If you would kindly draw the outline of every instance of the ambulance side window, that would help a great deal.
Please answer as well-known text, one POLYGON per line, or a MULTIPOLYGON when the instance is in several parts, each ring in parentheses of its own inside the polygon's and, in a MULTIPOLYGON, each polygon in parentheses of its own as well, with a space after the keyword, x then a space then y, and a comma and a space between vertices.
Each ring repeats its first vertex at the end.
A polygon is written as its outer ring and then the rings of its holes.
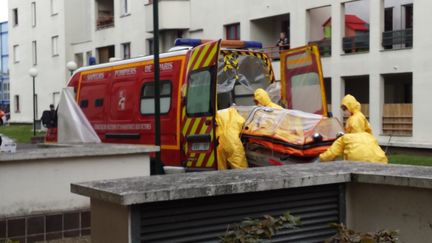
POLYGON ((80 103, 80 107, 83 108, 87 108, 88 106, 88 100, 87 99, 85 100, 81 100, 80 103))
MULTIPOLYGON (((141 92, 140 101, 140 111, 142 115, 154 114, 154 95, 155 97, 154 88, 154 82, 148 82, 143 85, 141 92)), ((169 112, 171 104, 172 85, 170 80, 161 80, 160 83, 160 113, 165 114, 169 112)))
POLYGON ((211 97, 211 73, 209 69, 195 72, 190 75, 189 80, 187 94, 187 98, 186 111, 188 115, 192 115, 205 114, 211 113, 211 103, 210 105, 211 97))
POLYGON ((95 107, 102 107, 104 102, 103 103, 104 99, 103 98, 99 98, 95 100, 95 107))

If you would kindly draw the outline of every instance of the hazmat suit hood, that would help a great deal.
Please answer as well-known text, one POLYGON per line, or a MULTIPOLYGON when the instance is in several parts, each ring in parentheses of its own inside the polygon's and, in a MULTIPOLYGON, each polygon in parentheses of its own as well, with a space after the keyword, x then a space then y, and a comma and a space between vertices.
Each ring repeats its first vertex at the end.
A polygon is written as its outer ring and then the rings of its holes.
POLYGON ((359 102, 351 95, 347 94, 342 100, 342 105, 344 105, 351 114, 351 116, 347 118, 345 129, 346 133, 350 133, 365 132, 372 134, 372 131, 369 122, 361 111, 361 106, 359 102))
POLYGON ((282 107, 272 102, 268 94, 264 89, 260 88, 259 88, 255 91, 254 96, 254 98, 259 104, 260 105, 264 106, 278 109, 282 109, 282 107))
POLYGON ((346 108, 347 106, 348 111, 353 114, 361 110, 361 106, 360 104, 352 95, 348 94, 342 100, 342 106, 343 104, 346 108))

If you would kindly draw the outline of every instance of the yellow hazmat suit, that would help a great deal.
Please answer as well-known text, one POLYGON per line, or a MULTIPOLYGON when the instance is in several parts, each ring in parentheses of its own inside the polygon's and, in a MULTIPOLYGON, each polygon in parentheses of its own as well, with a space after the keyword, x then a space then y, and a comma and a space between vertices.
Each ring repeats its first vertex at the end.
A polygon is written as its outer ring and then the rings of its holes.
POLYGON ((254 98, 259 105, 277 109, 283 109, 282 107, 272 102, 267 92, 261 88, 259 88, 255 91, 254 96, 254 98))
POLYGON ((383 150, 379 146, 374 136, 366 132, 359 133, 346 134, 338 138, 327 151, 320 155, 320 161, 330 161, 343 154, 345 160, 358 161, 364 161, 376 163, 380 163, 387 164, 388 161, 383 150))
POLYGON ((346 107, 351 114, 351 116, 347 119, 345 128, 345 132, 347 133, 351 133, 366 132, 372 134, 371 128, 369 123, 362 112, 361 111, 361 106, 359 102, 351 95, 347 94, 342 100, 342 105, 346 107))
POLYGON ((243 125, 245 121, 243 117, 239 115, 236 109, 232 107, 218 111, 216 115, 216 136, 219 143, 217 149, 217 154, 218 170, 224 170, 229 168, 234 169, 243 169, 249 167, 247 162, 243 145, 240 139, 240 134, 242 130, 243 125))

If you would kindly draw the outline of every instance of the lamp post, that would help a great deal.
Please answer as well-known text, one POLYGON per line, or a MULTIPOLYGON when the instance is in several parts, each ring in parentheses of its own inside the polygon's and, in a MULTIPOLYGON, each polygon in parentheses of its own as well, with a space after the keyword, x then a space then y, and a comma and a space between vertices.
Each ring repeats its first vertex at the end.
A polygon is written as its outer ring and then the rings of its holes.
POLYGON ((29 74, 32 78, 33 82, 33 126, 34 136, 36 136, 36 110, 35 93, 35 79, 38 74, 38 70, 35 68, 33 67, 29 69, 29 74))
POLYGON ((72 76, 74 71, 77 69, 77 65, 76 62, 72 61, 69 61, 66 65, 67 69, 70 71, 70 75, 72 76))

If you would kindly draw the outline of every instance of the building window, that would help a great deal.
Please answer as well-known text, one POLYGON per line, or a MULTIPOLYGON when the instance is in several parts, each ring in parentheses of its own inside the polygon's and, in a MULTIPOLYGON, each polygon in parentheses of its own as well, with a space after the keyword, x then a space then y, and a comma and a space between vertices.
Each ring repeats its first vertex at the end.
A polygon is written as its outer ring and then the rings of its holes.
POLYGON ((398 49, 409 48, 413 46, 413 4, 400 5, 400 1, 385 0, 384 3, 385 7, 384 18, 384 31, 382 34, 382 45, 384 49, 398 49))
POLYGON ((13 48, 13 57, 14 63, 18 63, 19 61, 19 52, 18 54, 19 50, 19 45, 14 45, 13 48))
POLYGON ((130 48, 130 43, 124 43, 122 44, 122 48, 123 54, 122 52, 123 59, 129 59, 131 57, 130 48))
POLYGON ((33 65, 37 65, 37 43, 38 42, 34 41, 32 43, 32 57, 33 65))
POLYGON ((87 51, 86 54, 86 63, 87 61, 86 65, 94 65, 92 64, 90 59, 93 58, 92 53, 92 51, 87 51))
POLYGON ((311 44, 313 43, 318 45, 319 50, 321 56, 326 57, 331 56, 332 49, 331 42, 332 33, 331 12, 331 6, 323 6, 318 8, 309 9, 307 13, 308 33, 308 43, 311 44))
POLYGON ((14 109, 15 113, 19 113, 20 111, 20 99, 19 95, 15 95, 14 98, 14 105, 15 105, 14 109))
POLYGON ((128 0, 122 0, 121 3, 121 15, 124 16, 128 15, 129 14, 128 7, 128 0))
POLYGON ((345 31, 344 36, 342 40, 342 45, 344 53, 354 53, 365 52, 369 51, 369 15, 369 11, 364 12, 362 9, 368 9, 369 5, 369 1, 363 0, 358 1, 353 1, 347 2, 343 4, 345 11, 345 31))
POLYGON ((384 102, 382 124, 382 132, 384 135, 401 136, 412 136, 413 120, 413 96, 412 73, 398 73, 396 74, 383 74, 382 77, 384 81, 384 102))
POLYGON ((148 55, 152 55, 154 52, 154 44, 153 39, 147 39, 148 53, 148 55))
POLYGON ((53 92, 52 94, 53 100, 52 104, 54 104, 54 106, 57 106, 58 102, 59 102, 60 92, 53 92))
POLYGON ((82 67, 84 63, 83 56, 84 58, 83 53, 76 53, 75 56, 75 61, 77 65, 78 68, 82 67))
POLYGON ((228 40, 240 40, 240 24, 238 23, 234 24, 227 25, 225 26, 226 38, 228 40))
POLYGON ((112 0, 96 0, 96 14, 97 12, 96 21, 96 25, 97 29, 105 28, 114 26, 114 1, 112 0))
POLYGON ((114 45, 110 46, 97 48, 98 58, 99 63, 107 63, 111 57, 115 57, 115 46, 114 45))
POLYGON ((32 23, 32 27, 35 27, 36 25, 36 4, 37 3, 33 2, 31 4, 31 15, 32 23))
POLYGON ((51 11, 51 15, 56 15, 58 12, 57 1, 59 0, 50 0, 51 11))
POLYGON ((58 36, 53 36, 52 39, 52 56, 57 56, 59 55, 58 48, 58 36))
POLYGON ((12 16, 13 26, 17 26, 18 24, 18 9, 16 8, 12 10, 12 16))

